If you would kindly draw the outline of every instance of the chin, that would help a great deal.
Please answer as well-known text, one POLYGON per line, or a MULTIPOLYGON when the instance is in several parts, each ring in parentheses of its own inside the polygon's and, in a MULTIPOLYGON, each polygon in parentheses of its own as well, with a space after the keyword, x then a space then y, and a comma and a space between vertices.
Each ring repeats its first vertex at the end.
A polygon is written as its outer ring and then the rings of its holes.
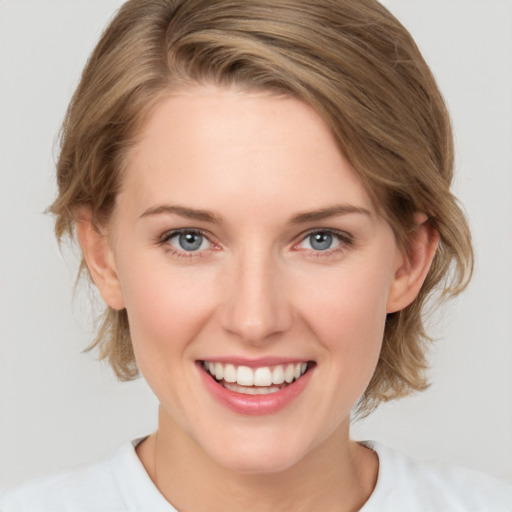
POLYGON ((227 449, 219 450, 217 447, 209 453, 210 457, 220 466, 229 471, 241 474, 261 475, 277 473, 285 471, 291 468, 300 462, 306 454, 299 449, 283 442, 284 436, 280 436, 280 438, 274 442, 257 442, 253 441, 249 442, 240 442, 232 441, 227 449))

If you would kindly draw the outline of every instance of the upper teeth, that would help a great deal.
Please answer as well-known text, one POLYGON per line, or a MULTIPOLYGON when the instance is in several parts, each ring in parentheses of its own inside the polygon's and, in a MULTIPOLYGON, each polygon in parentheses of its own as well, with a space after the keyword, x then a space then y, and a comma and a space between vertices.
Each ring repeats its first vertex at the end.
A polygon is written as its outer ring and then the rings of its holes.
POLYGON ((218 362, 210 362, 204 361, 203 365, 206 371, 207 371, 218 380, 223 380, 229 383, 236 383, 243 386, 267 386, 283 384, 284 382, 290 383, 299 378, 304 374, 307 368, 307 363, 292 363, 270 367, 266 366, 263 367, 251 368, 247 366, 236 366, 232 364, 226 364, 218 362))

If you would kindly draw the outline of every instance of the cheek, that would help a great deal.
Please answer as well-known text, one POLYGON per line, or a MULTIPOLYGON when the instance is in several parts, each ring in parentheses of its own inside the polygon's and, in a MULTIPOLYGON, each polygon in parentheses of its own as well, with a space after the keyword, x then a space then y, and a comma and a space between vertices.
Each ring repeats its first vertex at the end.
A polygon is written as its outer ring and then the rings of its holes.
POLYGON ((137 360, 141 369, 147 359, 159 359, 163 363, 166 359, 161 356, 178 351, 183 352, 200 330, 211 312, 214 294, 212 276, 205 272, 198 272, 196 268, 189 272, 185 267, 178 270, 164 264, 158 265, 151 261, 145 262, 140 261, 135 272, 127 265, 120 268, 120 278, 130 325, 131 336, 137 360))
POLYGON ((323 361, 327 368, 325 389, 332 389, 333 396, 324 396, 325 408, 332 407, 329 399, 335 400, 340 415, 347 414, 365 390, 375 370, 381 349, 386 318, 386 305, 391 273, 386 274, 378 270, 372 272, 368 270, 376 266, 362 265, 344 271, 340 271, 324 281, 324 286, 311 286, 309 293, 302 293, 303 301, 301 308, 304 318, 315 337, 323 346, 323 361))
POLYGON ((366 343, 380 345, 386 314, 386 305, 390 282, 388 277, 377 272, 366 272, 363 265, 363 271, 355 268, 345 270, 332 274, 319 285, 318 281, 307 286, 307 293, 304 289, 297 294, 303 300, 301 308, 311 327, 319 334, 318 338, 333 343, 337 346, 345 339, 347 343, 357 345, 353 348, 363 347, 366 343))

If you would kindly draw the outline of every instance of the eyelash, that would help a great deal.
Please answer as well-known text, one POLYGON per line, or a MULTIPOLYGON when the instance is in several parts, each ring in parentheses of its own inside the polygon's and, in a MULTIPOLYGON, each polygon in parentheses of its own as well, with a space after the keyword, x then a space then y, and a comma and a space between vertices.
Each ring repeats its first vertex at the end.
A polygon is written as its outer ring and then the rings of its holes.
POLYGON ((204 251, 192 251, 178 250, 169 243, 170 240, 182 234, 192 234, 201 236, 207 240, 212 245, 216 245, 211 242, 209 235, 205 232, 199 229, 191 228, 184 228, 167 232, 158 240, 158 244, 173 256, 180 258, 190 259, 191 258, 199 258, 207 256, 204 251))
MULTIPOLYGON (((319 258, 327 258, 344 252, 355 244, 352 236, 348 233, 330 229, 313 229, 300 235, 300 240, 292 246, 292 250, 297 251, 302 250, 295 247, 303 243, 310 237, 316 234, 327 234, 338 240, 338 245, 331 249, 322 250, 306 249, 309 253, 308 256, 319 258)), ((216 245, 210 240, 210 236, 205 232, 199 229, 191 228, 184 228, 164 233, 158 240, 158 245, 162 246, 167 251, 173 256, 186 259, 208 257, 204 250, 192 251, 178 250, 169 243, 170 240, 182 234, 192 234, 204 237, 210 244, 211 247, 216 245)))
POLYGON ((292 250, 301 250, 294 248, 306 241, 310 237, 316 234, 330 235, 335 239, 337 239, 338 243, 334 248, 330 248, 323 250, 305 249, 309 252, 308 257, 321 258, 327 258, 336 256, 343 253, 354 245, 354 237, 348 233, 331 229, 312 229, 300 235, 300 240, 292 246, 292 250))

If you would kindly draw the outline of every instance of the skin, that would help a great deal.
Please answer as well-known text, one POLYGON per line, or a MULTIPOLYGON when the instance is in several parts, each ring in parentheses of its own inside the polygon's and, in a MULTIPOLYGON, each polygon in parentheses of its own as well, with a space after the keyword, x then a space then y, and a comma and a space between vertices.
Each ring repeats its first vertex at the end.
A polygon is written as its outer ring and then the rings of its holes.
POLYGON ((328 127, 314 111, 297 99, 200 86, 165 97, 150 115, 128 157, 128 164, 111 222, 101 233, 92 227, 86 211, 78 227, 79 238, 92 276, 107 304, 117 309, 127 308, 137 365, 160 401, 159 430, 140 445, 136 452, 161 493, 179 510, 238 510, 358 510, 371 494, 377 480, 378 460, 374 452, 349 439, 350 411, 365 390, 378 362, 386 314, 406 307, 418 293, 435 251, 436 235, 420 215, 411 250, 406 256, 398 247, 389 224, 380 217, 353 169, 338 149, 328 127), (233 357, 253 359, 270 356, 297 358, 315 362, 310 381, 299 396, 279 412, 256 417, 237 414, 214 400, 203 384, 195 361, 233 357), (205 235, 198 251, 184 250, 173 230, 197 229, 205 235), (332 245, 325 251, 314 249, 310 232, 332 232, 332 245), (210 212, 212 218, 188 215, 169 206, 210 212), (324 212, 306 218, 304 212, 324 212), (341 206, 334 214, 325 210, 341 206))

